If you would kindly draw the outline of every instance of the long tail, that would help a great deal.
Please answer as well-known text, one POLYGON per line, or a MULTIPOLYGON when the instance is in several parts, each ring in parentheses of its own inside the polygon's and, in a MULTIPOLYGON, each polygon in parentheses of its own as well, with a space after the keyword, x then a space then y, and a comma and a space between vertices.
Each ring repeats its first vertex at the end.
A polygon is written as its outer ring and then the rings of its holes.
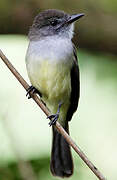
MULTIPOLYGON (((70 147, 62 135, 57 131, 55 127, 53 127, 53 140, 52 145, 51 162, 50 167, 51 171, 54 176, 58 176, 63 178, 64 177, 68 177, 72 175, 73 173, 73 163, 71 153, 70 147)), ((68 122, 67 122, 64 128, 65 129, 67 133, 69 133, 68 124, 68 122)))

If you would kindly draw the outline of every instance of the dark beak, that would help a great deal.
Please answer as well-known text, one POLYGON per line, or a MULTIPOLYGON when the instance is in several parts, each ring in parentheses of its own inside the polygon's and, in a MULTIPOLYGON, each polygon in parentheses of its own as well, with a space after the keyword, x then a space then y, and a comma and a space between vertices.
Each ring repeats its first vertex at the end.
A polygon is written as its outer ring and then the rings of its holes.
POLYGON ((74 22, 80 18, 84 16, 84 13, 79 13, 81 14, 77 14, 71 15, 67 22, 69 24, 73 23, 74 22))

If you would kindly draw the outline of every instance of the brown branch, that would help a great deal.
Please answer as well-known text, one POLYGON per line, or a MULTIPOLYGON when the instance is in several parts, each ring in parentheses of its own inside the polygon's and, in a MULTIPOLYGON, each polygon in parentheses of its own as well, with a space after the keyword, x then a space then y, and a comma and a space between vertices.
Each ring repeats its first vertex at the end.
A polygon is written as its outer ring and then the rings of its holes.
MULTIPOLYGON (((93 164, 81 150, 75 143, 72 139, 66 132, 58 122, 56 122, 56 125, 55 125, 59 132, 63 135, 66 140, 72 147, 81 158, 93 172, 98 178, 98 179, 102 180, 106 180, 106 179, 102 174, 93 164)), ((7 58, 2 52, 0 49, 0 56, 3 61, 10 70, 21 84, 21 85, 25 88, 26 92, 29 87, 28 83, 26 82, 18 72, 13 66, 7 58)), ((38 105, 47 116, 51 115, 50 114, 50 113, 43 103, 41 101, 36 94, 32 94, 32 93, 30 94, 33 99, 38 105)))

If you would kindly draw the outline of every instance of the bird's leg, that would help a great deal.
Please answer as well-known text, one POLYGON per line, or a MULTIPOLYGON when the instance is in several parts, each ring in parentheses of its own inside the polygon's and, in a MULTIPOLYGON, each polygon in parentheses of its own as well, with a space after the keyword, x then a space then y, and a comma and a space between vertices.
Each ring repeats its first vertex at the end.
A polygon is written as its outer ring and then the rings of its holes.
POLYGON ((60 102, 58 106, 57 113, 55 114, 53 114, 47 117, 48 118, 52 121, 49 122, 49 126, 54 125, 55 125, 56 121, 58 120, 61 106, 63 103, 60 102))
POLYGON ((31 97, 30 93, 35 94, 33 93, 37 93, 41 98, 42 96, 42 95, 36 88, 31 85, 27 90, 27 92, 26 97, 27 95, 29 100, 31 97))

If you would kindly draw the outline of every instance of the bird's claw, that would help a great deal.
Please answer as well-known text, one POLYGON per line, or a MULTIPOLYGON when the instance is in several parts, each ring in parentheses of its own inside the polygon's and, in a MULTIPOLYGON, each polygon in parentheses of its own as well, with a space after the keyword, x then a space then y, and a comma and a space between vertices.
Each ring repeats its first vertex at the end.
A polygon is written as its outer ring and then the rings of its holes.
POLYGON ((57 113, 55 114, 53 114, 47 117, 47 118, 51 120, 49 123, 49 126, 55 125, 57 120, 58 120, 61 106, 63 103, 60 102, 58 106, 57 113))
POLYGON ((49 118, 51 121, 49 122, 49 126, 55 125, 55 124, 59 117, 59 114, 53 114, 55 115, 51 115, 46 118, 49 118), (51 119, 52 119, 53 120, 51 120, 51 119))
POLYGON ((31 86, 27 89, 26 97, 27 95, 29 100, 31 97, 30 93, 35 94, 33 93, 38 93, 41 98, 43 96, 41 94, 35 87, 31 86))

